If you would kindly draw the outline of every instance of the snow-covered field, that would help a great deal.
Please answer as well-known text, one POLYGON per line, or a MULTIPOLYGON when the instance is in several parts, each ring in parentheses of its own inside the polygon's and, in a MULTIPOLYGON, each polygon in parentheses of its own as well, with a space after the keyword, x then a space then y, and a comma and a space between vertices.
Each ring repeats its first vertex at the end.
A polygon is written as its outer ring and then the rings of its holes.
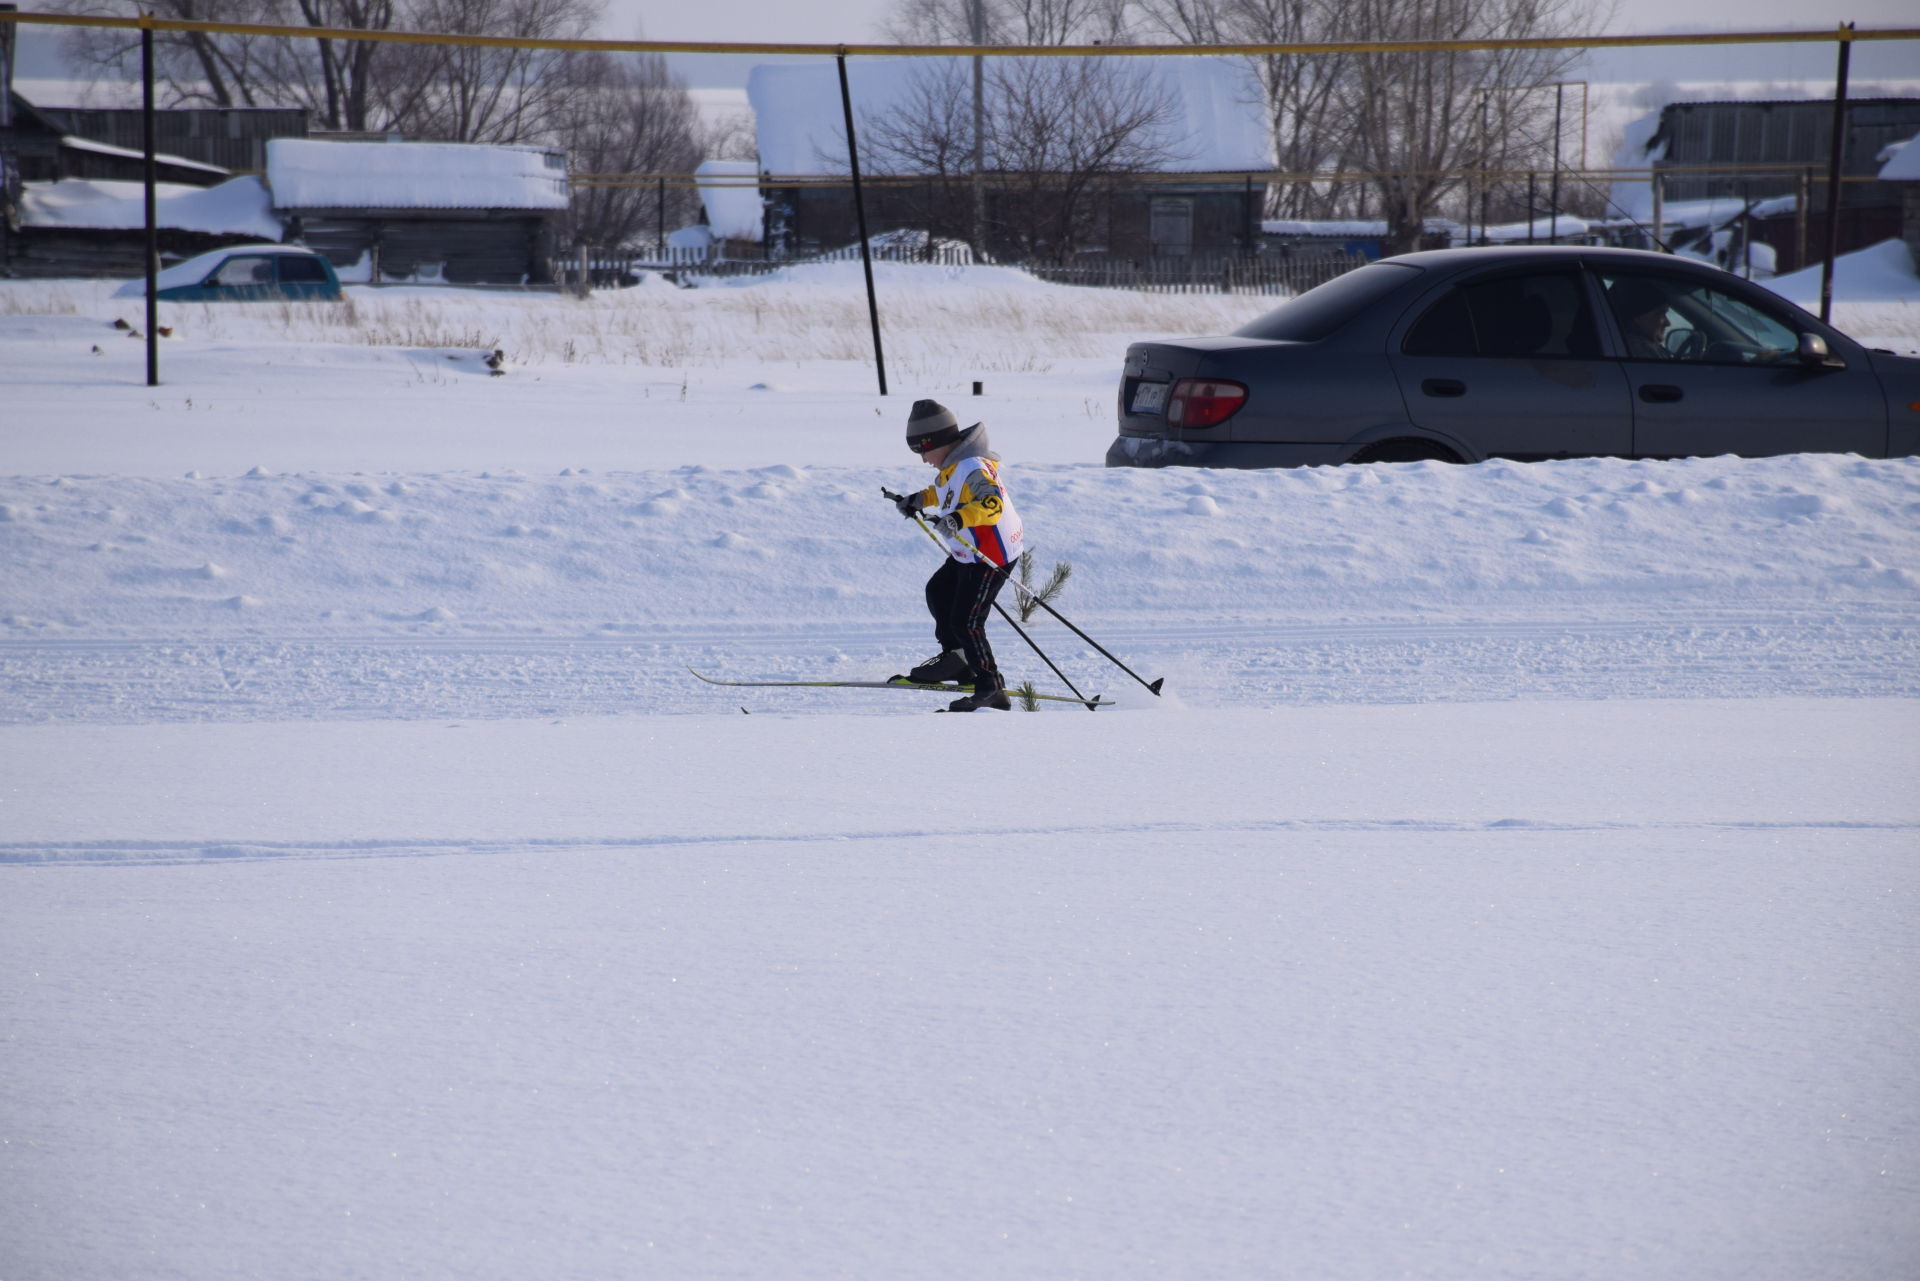
MULTIPOLYGON (((0 283, 0 1278, 769 1277, 1886 1278, 1920 1268, 1914 929, 1920 752, 1920 461, 1817 457, 1236 473, 1105 471, 1117 353, 1133 338, 1230 329, 1263 300, 1082 293, 999 275, 883 272, 891 396, 876 394, 856 269, 694 292, 659 285, 595 299, 363 289, 339 307, 164 307, 163 387, 144 387, 138 308, 99 285, 0 283), (1061 609, 1169 694, 1157 700, 1045 618, 1032 631, 1080 686, 1119 700, 1114 710, 935 718, 923 693, 711 688, 686 675, 875 677, 931 652, 917 596, 935 550, 878 497, 926 474, 899 444, 907 405, 926 394, 991 423, 1041 564, 1073 564, 1061 609)), ((1841 303, 1841 326, 1902 351, 1920 346, 1914 303, 1841 303)), ((994 642, 1015 677, 1058 686, 1004 628, 994 642)))

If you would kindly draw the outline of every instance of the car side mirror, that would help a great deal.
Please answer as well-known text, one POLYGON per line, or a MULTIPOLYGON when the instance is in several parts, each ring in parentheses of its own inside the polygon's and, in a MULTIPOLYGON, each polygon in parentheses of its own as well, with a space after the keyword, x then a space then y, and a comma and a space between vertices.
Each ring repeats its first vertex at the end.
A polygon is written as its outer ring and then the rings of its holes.
POLYGON ((1801 333, 1798 337, 1796 355, 1802 364, 1811 367, 1834 369, 1845 369, 1845 362, 1832 354, 1824 337, 1813 333, 1801 333))

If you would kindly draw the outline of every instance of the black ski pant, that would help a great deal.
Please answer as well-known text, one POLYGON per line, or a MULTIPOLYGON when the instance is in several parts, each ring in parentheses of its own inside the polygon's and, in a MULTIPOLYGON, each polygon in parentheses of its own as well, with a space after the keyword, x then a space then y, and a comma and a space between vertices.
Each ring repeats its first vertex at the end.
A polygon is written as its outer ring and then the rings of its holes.
MULTIPOLYGON (((986 622, 1005 575, 986 562, 961 563, 949 557, 929 578, 925 591, 927 604, 935 623, 935 637, 944 650, 960 649, 978 676, 978 689, 1003 689, 1005 682, 996 665, 986 633, 986 622)), ((1006 573, 1013 573, 1018 562, 1018 557, 1006 567, 1006 573)))

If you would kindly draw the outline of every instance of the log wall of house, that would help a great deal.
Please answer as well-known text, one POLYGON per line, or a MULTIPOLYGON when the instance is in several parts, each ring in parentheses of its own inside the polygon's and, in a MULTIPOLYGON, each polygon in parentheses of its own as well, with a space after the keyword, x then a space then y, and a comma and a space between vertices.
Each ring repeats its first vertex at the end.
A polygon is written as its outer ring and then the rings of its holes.
MULTIPOLYGON (((145 272, 145 233, 143 229, 111 230, 27 227, 0 239, 0 275, 18 278, 46 279, 55 278, 136 279, 145 272)), ((163 265, 229 245, 255 243, 257 237, 187 232, 162 228, 159 239, 163 265)))
POLYGON ((552 278, 548 266, 553 250, 552 219, 520 211, 462 212, 384 210, 320 210, 300 213, 298 236, 301 243, 326 255, 338 271, 352 267, 367 254, 373 254, 381 279, 415 277, 424 269, 452 284, 547 283, 552 278))

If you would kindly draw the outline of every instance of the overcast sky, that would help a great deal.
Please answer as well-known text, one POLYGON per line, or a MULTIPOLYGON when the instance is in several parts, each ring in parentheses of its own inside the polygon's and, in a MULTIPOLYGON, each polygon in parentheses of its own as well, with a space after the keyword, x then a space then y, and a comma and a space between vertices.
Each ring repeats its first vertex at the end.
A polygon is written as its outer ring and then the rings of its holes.
MULTIPOLYGON (((607 0, 607 16, 599 35, 619 39, 790 42, 815 44, 878 43, 880 25, 895 0, 699 0, 607 0)), ((1616 16, 1605 28, 1609 33, 1827 28, 1846 18, 1864 27, 1920 26, 1914 0, 1845 0, 1815 21, 1815 7, 1802 0, 1742 0, 1736 7, 1725 0, 1618 0, 1616 16)), ((1740 46, 1609 54, 1586 71, 1593 80, 1809 80, 1831 78, 1835 61, 1832 44, 1801 46, 1740 46)), ((1876 78, 1920 78, 1920 41, 1857 46, 1854 72, 1864 83, 1876 78)), ((743 88, 749 67, 765 58, 690 54, 673 60, 683 76, 697 87, 743 88)), ((25 77, 51 77, 63 74, 53 49, 57 38, 48 28, 28 28, 22 35, 19 74, 25 77)))
MULTIPOLYGON (((603 34, 610 38, 857 44, 880 42, 880 25, 897 0, 702 0, 697 4, 651 0, 608 0, 603 34)), ((1725 0, 1619 0, 1614 20, 1604 28, 1614 34, 1673 31, 1826 29, 1845 19, 1864 27, 1920 27, 1913 0, 1842 0, 1829 17, 1802 0, 1742 0, 1736 7, 1725 0)), ((1595 80, 1800 80, 1832 77, 1835 47, 1821 46, 1721 47, 1611 55, 1589 69, 1595 80)), ((1920 43, 1861 45, 1855 53, 1856 74, 1862 77, 1920 77, 1920 43)), ((748 68, 761 59, 699 54, 674 60, 678 69, 693 85, 714 87, 743 86, 748 68)))
MULTIPOLYGON (((663 40, 743 40, 824 44, 876 42, 879 26, 896 0, 702 0, 697 5, 659 0, 608 0, 605 33, 609 38, 628 38, 644 28, 644 38, 663 40)), ((1670 30, 1762 30, 1827 27, 1849 19, 1864 27, 1912 27, 1920 24, 1913 0, 1844 0, 1829 12, 1800 0, 1743 0, 1736 6, 1724 0, 1619 0, 1616 16, 1607 29, 1618 34, 1670 30)))

